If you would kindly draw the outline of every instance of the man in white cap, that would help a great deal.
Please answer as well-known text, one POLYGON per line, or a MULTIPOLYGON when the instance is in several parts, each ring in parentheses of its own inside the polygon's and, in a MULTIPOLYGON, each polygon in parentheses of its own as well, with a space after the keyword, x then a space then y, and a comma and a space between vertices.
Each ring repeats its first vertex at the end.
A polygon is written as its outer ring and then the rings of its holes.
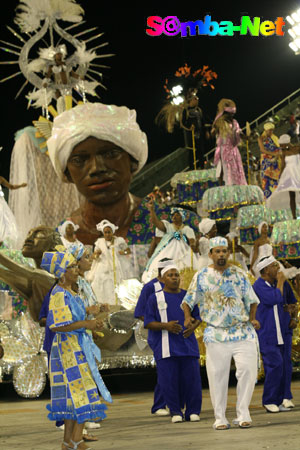
POLYGON ((254 282, 253 288, 260 301, 257 311, 257 318, 262 326, 257 332, 260 345, 260 350, 263 360, 265 375, 264 389, 263 393, 262 402, 267 412, 276 413, 283 411, 287 411, 294 406, 292 401, 291 386, 292 367, 291 356, 292 330, 296 327, 297 323, 296 310, 294 306, 297 301, 290 286, 286 281, 284 275, 280 270, 279 264, 273 256, 262 258, 257 265, 257 269, 260 273, 260 277, 254 282))
POLYGON ((259 301, 246 277, 239 268, 228 264, 229 253, 227 238, 220 237, 210 238, 210 256, 212 261, 211 265, 199 271, 195 276, 182 303, 185 319, 184 325, 189 329, 193 322, 191 312, 196 304, 199 304, 201 319, 207 323, 204 333, 204 342, 206 346, 206 368, 209 382, 210 394, 215 416, 214 429, 219 430, 227 430, 230 426, 226 416, 227 397, 231 358, 235 360, 237 383, 237 403, 236 408, 237 416, 233 423, 243 428, 249 428, 251 424, 249 408, 257 376, 257 352, 255 328, 259 328, 259 323, 255 318, 256 309, 259 301))
POLYGON ((173 263, 162 269, 161 275, 164 285, 164 289, 151 295, 148 300, 144 320, 144 326, 149 329, 148 338, 149 345, 153 351, 157 367, 158 381, 172 418, 172 423, 183 422, 183 415, 182 410, 185 403, 185 420, 195 422, 200 420, 199 414, 201 410, 202 396, 198 344, 194 332, 200 322, 199 311, 197 305, 192 312, 191 325, 189 329, 184 329, 184 314, 180 307, 186 291, 179 288, 180 278, 178 268, 173 263))
MULTIPOLYGON (((164 258, 158 262, 158 276, 150 281, 144 285, 142 289, 135 308, 134 314, 135 318, 145 321, 144 320, 145 313, 148 301, 151 295, 157 292, 162 290, 164 286, 161 276, 161 271, 166 267, 170 265, 174 265, 174 261, 168 258, 164 258)), ((158 416, 167 416, 170 414, 166 408, 166 403, 161 389, 158 383, 157 383, 154 390, 154 401, 153 405, 151 409, 152 414, 156 414, 158 416)))

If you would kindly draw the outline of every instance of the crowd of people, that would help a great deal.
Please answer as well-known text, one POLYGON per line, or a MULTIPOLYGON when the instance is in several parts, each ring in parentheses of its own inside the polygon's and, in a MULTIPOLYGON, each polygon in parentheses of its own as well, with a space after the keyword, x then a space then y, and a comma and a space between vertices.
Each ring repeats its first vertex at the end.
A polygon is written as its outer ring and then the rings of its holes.
MULTIPOLYGON (((291 358, 292 333, 298 322, 295 290, 288 281, 289 269, 279 264, 272 255, 272 246, 268 236, 268 224, 263 222, 258 227, 259 236, 251 254, 239 243, 235 231, 222 236, 214 219, 201 218, 199 227, 195 227, 196 212, 175 205, 162 211, 159 190, 155 189, 150 198, 140 199, 129 192, 130 180, 145 164, 147 157, 147 139, 137 124, 135 113, 124 107, 88 103, 64 112, 55 119, 52 136, 48 141, 49 155, 57 175, 66 182, 73 183, 84 198, 84 203, 57 227, 61 245, 43 253, 38 265, 43 273, 47 293, 39 313, 40 324, 46 327, 45 349, 48 353, 51 396, 48 419, 64 423, 63 449, 87 449, 83 440, 85 423, 102 421, 107 407, 100 401, 100 396, 107 402, 113 401, 97 369, 100 353, 93 340, 101 331, 103 323, 97 316, 118 303, 116 288, 124 280, 141 277, 144 284, 134 312, 135 317, 143 321, 148 333, 148 343, 153 352, 158 372, 152 413, 162 416, 170 415, 173 423, 200 420, 202 396, 199 362, 199 348, 194 332, 202 320, 206 325, 203 338, 206 350, 206 367, 212 404, 215 416, 214 429, 225 430, 231 426, 226 416, 228 381, 232 357, 236 366, 237 388, 236 418, 233 423, 242 428, 249 428, 252 424, 249 408, 258 373, 259 348, 264 363, 265 381, 262 403, 267 412, 289 411, 294 407, 290 385, 292 373, 291 358), (148 258, 143 265, 138 263, 138 247, 148 248, 148 258), (250 271, 256 280, 252 287, 250 271)), ((296 197, 300 188, 299 149, 283 139, 276 140, 273 124, 266 123, 264 135, 257 140, 262 155, 263 189, 267 200, 271 201, 277 190, 289 194, 292 212, 296 215, 296 197), (281 179, 293 180, 288 186, 281 179), (285 160, 285 167, 282 171, 279 165, 285 160), (296 163, 299 170, 293 170, 296 163)), ((242 134, 234 115, 237 109, 233 101, 222 99, 213 126, 217 139, 215 162, 221 183, 243 185, 247 184, 238 147, 242 134)), ((296 281, 299 295, 299 276, 297 272, 296 281)), ((34 232, 42 234, 45 230, 41 229, 34 232)))

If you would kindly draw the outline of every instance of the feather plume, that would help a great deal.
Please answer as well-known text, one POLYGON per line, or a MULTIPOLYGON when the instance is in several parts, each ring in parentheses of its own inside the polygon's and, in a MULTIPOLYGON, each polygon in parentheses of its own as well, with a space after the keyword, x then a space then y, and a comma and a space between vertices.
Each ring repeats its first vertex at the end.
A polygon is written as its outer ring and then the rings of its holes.
POLYGON ((84 10, 78 5, 77 5, 75 0, 21 0, 20 4, 18 7, 15 22, 19 27, 21 31, 25 33, 29 32, 33 32, 40 28, 41 22, 48 18, 54 20, 60 20, 77 23, 82 21, 82 15, 84 14, 84 10))

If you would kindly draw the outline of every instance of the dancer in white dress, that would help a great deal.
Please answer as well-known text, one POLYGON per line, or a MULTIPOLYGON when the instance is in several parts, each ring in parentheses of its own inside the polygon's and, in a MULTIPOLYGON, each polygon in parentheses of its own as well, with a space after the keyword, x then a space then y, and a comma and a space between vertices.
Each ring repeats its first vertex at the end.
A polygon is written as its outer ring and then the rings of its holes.
POLYGON ((117 297, 115 291, 116 287, 124 280, 134 277, 134 270, 130 261, 130 257, 131 251, 124 239, 125 238, 114 236, 114 232, 119 228, 107 220, 102 220, 97 226, 97 230, 102 232, 104 236, 96 240, 94 254, 96 259, 94 261, 91 269, 86 278, 90 283, 99 303, 106 303, 112 305, 117 305, 117 297))
POLYGON ((2 190, 2 185, 9 189, 17 189, 28 186, 25 182, 19 185, 14 185, 8 182, 4 177, 0 176, 0 245, 4 241, 11 247, 15 248, 17 243, 18 237, 18 231, 16 222, 15 218, 6 201, 4 197, 4 194, 2 190))
POLYGON ((171 208, 171 223, 166 220, 160 220, 155 214, 153 201, 150 201, 148 205, 152 222, 156 227, 155 236, 161 239, 154 252, 147 264, 144 272, 142 276, 142 281, 146 283, 157 276, 157 267, 158 261, 166 257, 172 259, 181 272, 182 270, 188 268, 193 268, 194 270, 198 270, 198 262, 194 252, 196 243, 195 234, 192 228, 184 224, 183 222, 187 214, 186 210, 177 207, 171 208))
POLYGON ((199 251, 198 268, 199 270, 210 265, 212 261, 209 255, 209 239, 215 237, 217 233, 216 221, 208 218, 203 218, 199 225, 199 230, 203 236, 199 240, 199 251))
POLYGON ((300 150, 299 146, 294 146, 290 144, 290 136, 286 134, 279 137, 279 143, 282 149, 284 157, 284 168, 279 180, 277 188, 272 194, 267 201, 267 206, 274 210, 279 209, 285 209, 289 203, 294 220, 296 218, 296 205, 300 203, 300 150))
MULTIPOLYGON (((258 227, 258 229, 260 236, 254 243, 254 246, 251 251, 250 258, 251 264, 250 269, 256 278, 260 278, 260 273, 257 269, 257 264, 264 258, 273 255, 273 248, 270 242, 268 235, 268 224, 265 222, 261 222, 258 227)), ((285 267, 282 263, 278 261, 280 266, 280 270, 284 273, 285 278, 289 279, 293 278, 297 275, 299 271, 297 268, 286 263, 287 267, 285 267)))
POLYGON ((248 268, 245 260, 249 258, 249 254, 243 246, 238 243, 238 234, 235 232, 231 232, 226 235, 226 237, 228 241, 228 247, 231 253, 231 254, 228 261, 235 264, 236 263, 240 265, 242 269, 246 272, 248 271, 248 268))
POLYGON ((260 277, 259 271, 257 271, 256 267, 259 261, 263 258, 269 256, 273 255, 273 249, 268 236, 268 223, 264 221, 259 224, 258 229, 260 236, 254 243, 254 245, 251 251, 250 258, 250 270, 256 278, 260 277))
POLYGON ((76 238, 75 233, 78 228, 79 230, 79 226, 74 224, 71 220, 66 220, 63 224, 58 227, 58 230, 61 236, 61 239, 64 246, 67 249, 71 246, 75 244, 80 244, 80 241, 76 238))

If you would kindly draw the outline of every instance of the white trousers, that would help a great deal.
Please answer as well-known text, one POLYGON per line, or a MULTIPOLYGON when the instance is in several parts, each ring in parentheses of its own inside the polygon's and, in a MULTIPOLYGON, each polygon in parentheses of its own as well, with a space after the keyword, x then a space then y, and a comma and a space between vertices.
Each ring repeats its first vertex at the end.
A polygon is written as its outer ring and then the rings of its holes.
POLYGON ((251 422, 249 408, 257 377, 257 349, 255 341, 243 340, 244 341, 213 343, 206 343, 206 367, 209 385, 211 400, 214 410, 215 420, 214 427, 220 425, 224 425, 229 423, 226 417, 227 398, 228 394, 228 386, 231 361, 232 357, 235 360, 237 384, 237 398, 236 409, 237 417, 234 421, 241 422, 251 422))

